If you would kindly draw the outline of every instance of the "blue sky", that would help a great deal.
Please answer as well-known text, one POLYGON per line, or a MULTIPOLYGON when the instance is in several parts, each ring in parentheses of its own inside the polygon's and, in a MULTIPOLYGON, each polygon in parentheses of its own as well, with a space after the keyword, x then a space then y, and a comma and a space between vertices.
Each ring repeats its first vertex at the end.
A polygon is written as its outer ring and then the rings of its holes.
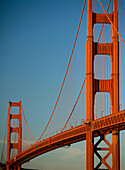
POLYGON ((35 130, 45 126, 56 100, 63 78, 67 65, 74 40, 82 8, 82 1, 78 1, 79 3, 75 1, 71 2, 72 1, 66 1, 65 3, 61 1, 33 1, 26 0, 24 1, 1 1, 0 9, 1 13, 1 23, 0 34, 1 38, 0 45, 1 57, 0 70, 2 95, 1 95, 0 99, 2 103, 1 113, 5 115, 4 119, 7 115, 8 100, 17 101, 21 100, 23 105, 24 112, 26 113, 26 117, 32 117, 31 121, 29 121, 29 125, 33 133, 38 137, 35 133, 35 130), (38 122, 38 126, 32 127, 33 122, 35 117, 38 122), (77 15, 72 13, 77 9, 77 15), (36 113, 38 115, 36 118, 36 113), (40 115, 41 121, 39 118, 40 115))
MULTIPOLYGON (((84 0, 0 0, 0 72, 0 77, 1 81, 0 86, 0 147, 0 154, 2 146, 1 143, 3 139, 7 117, 8 101, 22 101, 23 108, 28 124, 33 135, 37 140, 46 125, 54 106, 66 69, 69 59, 76 33, 84 0)), ((61 148, 56 151, 51 152, 34 159, 25 165, 25 167, 36 168, 44 170, 70 169, 74 170, 79 169, 85 169, 85 142, 81 142, 73 145, 69 148, 61 148)), ((125 148, 123 153, 125 153, 125 148)))

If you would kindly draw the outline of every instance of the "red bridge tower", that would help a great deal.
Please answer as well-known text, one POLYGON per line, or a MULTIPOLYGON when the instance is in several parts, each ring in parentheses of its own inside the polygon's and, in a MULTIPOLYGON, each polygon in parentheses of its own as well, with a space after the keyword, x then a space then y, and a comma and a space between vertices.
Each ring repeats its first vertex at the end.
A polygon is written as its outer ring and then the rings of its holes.
MULTIPOLYGON (((19 155, 20 152, 21 154, 21 142, 22 134, 21 119, 21 110, 22 104, 21 106, 21 101, 17 103, 18 102, 14 103, 16 102, 10 102, 9 100, 8 113, 8 121, 7 136, 7 162, 6 161, 7 168, 7 170, 11 169, 10 168, 9 165, 7 165, 7 163, 8 161, 9 163, 10 159, 11 149, 17 149, 19 155), (11 133, 14 133, 12 132, 17 133, 18 133, 18 143, 12 143, 11 140, 11 133), (12 127, 11 123, 12 124, 11 120, 13 119, 17 119, 18 121, 18 127, 12 127), (19 113, 17 114, 12 114, 11 108, 13 107, 15 107, 19 108, 19 113)), ((18 170, 20 170, 20 165, 18 165, 18 170)), ((14 167, 15 170, 16 170, 17 167, 14 167)))
MULTIPOLYGON (((110 24, 110 22, 106 15, 101 13, 93 13, 92 8, 92 0, 87 0, 88 9, 87 14, 87 32, 86 53, 86 117, 87 121, 95 120, 94 119, 94 100, 96 92, 107 92, 110 94, 110 98, 112 107, 112 114, 117 113, 119 110, 119 63, 118 44, 118 36, 115 30, 112 27, 112 42, 110 43, 101 43, 93 42, 93 25, 99 23, 110 24), (111 59, 112 70, 111 79, 105 80, 94 79, 93 75, 94 75, 93 69, 94 65, 94 56, 98 54, 101 55, 109 55, 111 59), (109 49, 110 46, 110 50, 100 50, 103 49, 109 49), (100 48, 100 47, 104 47, 105 48, 100 48)), ((100 138, 98 142, 94 145, 94 140, 93 135, 91 129, 88 128, 88 130, 86 136, 86 169, 89 170, 96 169, 100 169, 100 167, 103 163, 107 168, 108 169, 118 170, 120 169, 119 152, 119 132, 117 131, 112 131, 112 144, 109 143, 106 138, 106 132, 97 132, 100 136, 100 138), (98 157, 100 161, 98 165, 94 168, 94 153, 98 157), (101 141, 104 141, 108 146, 108 148, 97 148, 101 141), (98 150, 108 151, 108 152, 104 158, 98 153, 98 150), (112 156, 112 168, 106 161, 106 160, 111 154, 112 156)), ((117 0, 113 0, 113 13, 108 14, 113 24, 118 31, 118 15, 117 4, 117 0)))

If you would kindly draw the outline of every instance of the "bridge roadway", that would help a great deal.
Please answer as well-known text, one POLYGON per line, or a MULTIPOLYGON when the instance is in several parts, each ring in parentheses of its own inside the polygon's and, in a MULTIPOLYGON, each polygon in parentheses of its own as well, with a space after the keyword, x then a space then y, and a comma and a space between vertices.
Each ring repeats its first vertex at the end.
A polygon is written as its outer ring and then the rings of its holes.
POLYGON ((112 130, 125 130, 125 110, 124 110, 115 114, 103 117, 90 122, 85 121, 82 125, 72 128, 56 135, 46 139, 38 143, 36 144, 38 145, 34 145, 25 150, 12 159, 7 163, 10 167, 20 165, 28 161, 29 161, 37 156, 64 146, 69 145, 69 146, 73 143, 75 143, 86 139, 86 132, 89 130, 93 131, 93 133, 94 137, 98 136, 99 133, 96 132, 100 131, 101 134, 110 133, 111 133, 112 130))

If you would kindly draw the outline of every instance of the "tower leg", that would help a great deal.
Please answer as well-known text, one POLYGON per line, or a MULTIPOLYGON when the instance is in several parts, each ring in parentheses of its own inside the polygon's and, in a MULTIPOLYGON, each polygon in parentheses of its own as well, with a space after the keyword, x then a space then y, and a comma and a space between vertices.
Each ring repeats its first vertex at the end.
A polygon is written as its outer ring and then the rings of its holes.
POLYGON ((6 169, 9 170, 9 165, 8 166, 7 164, 6 169))
POLYGON ((18 169, 18 170, 22 169, 21 168, 19 164, 18 169))
POLYGON ((118 155, 120 155, 119 150, 119 131, 112 131, 112 169, 115 170, 120 170, 120 159, 119 161, 120 156, 118 155))
MULTIPOLYGON (((87 34, 86 51, 86 120, 89 121, 93 120, 93 100, 94 96, 93 87, 93 21, 92 4, 92 0, 88 0, 87 3, 88 1, 87 8, 88 6, 87 15, 87 34)), ((93 156, 93 136, 89 126, 88 125, 88 130, 86 134, 86 169, 89 170, 93 170, 94 165, 93 156)))
MULTIPOLYGON (((8 122, 7 137, 7 162, 6 160, 7 164, 8 164, 9 164, 10 158, 11 149, 17 149, 19 155, 20 152, 21 154, 21 146, 22 142, 21 144, 22 132, 22 127, 21 110, 22 104, 21 106, 21 101, 19 102, 10 102, 9 100, 8 115, 8 122), (18 142, 16 144, 12 142, 11 135, 12 131, 13 132, 17 133, 19 137, 18 138, 18 142), (12 127, 10 122, 11 122, 12 119, 17 119, 19 123, 19 126, 17 127, 12 127), (18 107, 19 109, 19 113, 17 114, 13 114, 11 110, 11 107, 18 107)), ((12 168, 17 169, 18 167, 18 170, 20 170, 20 165, 18 166, 16 166, 12 168)), ((9 170, 9 166, 7 165, 7 170, 9 170)))
MULTIPOLYGON (((112 71, 113 87, 113 114, 117 113, 119 110, 119 54, 118 45, 119 47, 118 42, 118 36, 115 30, 113 28, 113 35, 112 39, 113 43, 113 54, 112 71)), ((119 170, 120 168, 120 162, 119 145, 119 132, 117 131, 112 131, 112 150, 113 148, 112 153, 112 169, 115 170, 119 170)), ((113 23, 117 30, 118 30, 118 0, 113 0, 113 23)))
POLYGON ((14 170, 21 170, 21 168, 19 164, 17 167, 15 165, 14 170))
POLYGON ((93 157, 94 159, 93 150, 93 136, 91 131, 87 131, 86 136, 86 169, 89 170, 93 170, 94 166, 93 157))

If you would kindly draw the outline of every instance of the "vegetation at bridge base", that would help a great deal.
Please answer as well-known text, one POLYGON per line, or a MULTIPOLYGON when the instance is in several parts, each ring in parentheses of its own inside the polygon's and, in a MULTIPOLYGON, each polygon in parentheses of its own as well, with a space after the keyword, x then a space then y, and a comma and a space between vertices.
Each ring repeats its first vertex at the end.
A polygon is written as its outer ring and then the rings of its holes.
POLYGON ((21 168, 21 170, 38 170, 36 169, 29 169, 21 168))
POLYGON ((0 170, 5 170, 6 169, 6 165, 0 162, 0 170))
MULTIPOLYGON (((0 162, 0 170, 6 170, 6 165, 0 162)), ((38 170, 36 169, 29 169, 21 168, 21 170, 38 170)), ((12 169, 10 168, 10 170, 14 170, 12 169)))

